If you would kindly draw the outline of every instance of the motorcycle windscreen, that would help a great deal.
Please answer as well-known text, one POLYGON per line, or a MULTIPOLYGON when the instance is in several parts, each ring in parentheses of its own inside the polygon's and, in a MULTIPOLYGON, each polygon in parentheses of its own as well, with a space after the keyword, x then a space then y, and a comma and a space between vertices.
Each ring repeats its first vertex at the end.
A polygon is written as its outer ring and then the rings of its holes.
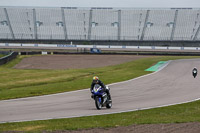
POLYGON ((95 93, 98 92, 101 87, 99 84, 95 84, 94 88, 93 89, 95 93))

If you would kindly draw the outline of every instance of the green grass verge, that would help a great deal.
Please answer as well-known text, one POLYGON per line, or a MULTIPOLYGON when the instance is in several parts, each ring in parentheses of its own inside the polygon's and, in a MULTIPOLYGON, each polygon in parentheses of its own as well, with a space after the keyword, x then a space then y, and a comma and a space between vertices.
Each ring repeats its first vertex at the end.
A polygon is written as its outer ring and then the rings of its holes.
POLYGON ((0 58, 4 56, 6 56, 1 54, 0 53, 0 58))
POLYGON ((12 123, 8 123, 0 124, 0 131, 16 131, 37 132, 47 131, 64 130, 73 130, 82 129, 97 128, 99 127, 104 128, 122 126, 126 126, 134 124, 148 124, 169 123, 174 123, 195 122, 200 122, 200 101, 199 101, 188 103, 184 104, 165 107, 152 109, 139 111, 113 114, 96 116, 82 117, 76 118, 60 119, 48 120, 36 121, 24 122, 12 123))
POLYGON ((13 69, 12 67, 19 62, 19 61, 28 56, 19 56, 11 62, 0 67, 0 100, 1 100, 26 97, 43 95, 71 91, 88 88, 90 87, 92 77, 95 75, 99 76, 105 84, 127 80, 133 78, 150 73, 151 72, 143 71, 159 61, 163 61, 168 60, 184 58, 195 58, 193 57, 186 57, 164 56, 158 56, 146 58, 141 59, 126 63, 118 65, 99 68, 81 69, 57 70, 27 70, 13 69))

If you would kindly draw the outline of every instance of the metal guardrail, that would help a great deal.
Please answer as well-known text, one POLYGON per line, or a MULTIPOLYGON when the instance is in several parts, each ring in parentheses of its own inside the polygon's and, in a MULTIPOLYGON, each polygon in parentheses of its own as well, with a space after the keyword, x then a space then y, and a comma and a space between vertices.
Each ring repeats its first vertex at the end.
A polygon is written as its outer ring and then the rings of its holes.
POLYGON ((16 58, 18 54, 18 52, 12 52, 8 55, 0 58, 0 65, 6 64, 8 62, 16 58))

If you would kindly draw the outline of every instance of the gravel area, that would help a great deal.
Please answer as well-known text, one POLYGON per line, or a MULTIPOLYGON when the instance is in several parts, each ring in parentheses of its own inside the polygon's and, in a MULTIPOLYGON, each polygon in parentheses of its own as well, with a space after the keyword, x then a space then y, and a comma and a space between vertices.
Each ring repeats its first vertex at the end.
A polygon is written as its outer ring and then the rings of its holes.
POLYGON ((22 69, 68 69, 87 68, 91 68, 107 66, 112 65, 120 64, 122 63, 131 61, 142 58, 147 57, 147 56, 126 55, 125 55, 45 55, 41 56, 34 56, 26 58, 25 58, 18 64, 13 68, 22 69))
POLYGON ((182 123, 176 124, 178 123, 172 124, 151 124, 133 125, 124 127, 108 128, 107 129, 97 128, 87 130, 69 131, 56 131, 52 133, 101 133, 99 132, 104 133, 200 133, 200 123, 196 122, 192 122, 190 123, 182 123))

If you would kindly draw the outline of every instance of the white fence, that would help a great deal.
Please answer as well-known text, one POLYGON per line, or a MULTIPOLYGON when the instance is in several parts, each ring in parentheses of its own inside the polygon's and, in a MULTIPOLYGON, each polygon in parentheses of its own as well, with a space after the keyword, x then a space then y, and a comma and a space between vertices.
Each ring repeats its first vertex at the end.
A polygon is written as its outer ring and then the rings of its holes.
POLYGON ((22 48, 26 47, 39 48, 92 48, 109 49, 130 49, 135 50, 133 49, 138 50, 195 50, 199 51, 200 49, 200 47, 172 47, 162 46, 164 47, 160 46, 124 46, 126 45, 121 46, 105 45, 76 45, 70 44, 72 45, 68 44, 69 45, 63 44, 29 44, 13 43, 0 43, 0 48, 3 47, 9 47, 22 48))

